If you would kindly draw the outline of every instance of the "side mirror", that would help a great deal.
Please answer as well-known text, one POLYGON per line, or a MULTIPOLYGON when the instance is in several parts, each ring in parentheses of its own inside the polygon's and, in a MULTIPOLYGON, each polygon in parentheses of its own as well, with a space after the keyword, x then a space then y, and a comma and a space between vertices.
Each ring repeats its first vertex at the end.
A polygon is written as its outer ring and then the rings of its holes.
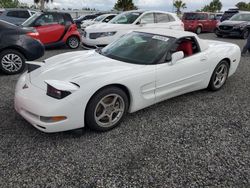
POLYGON ((142 26, 146 24, 147 22, 143 20, 140 20, 135 24, 138 25, 142 26))
POLYGON ((172 65, 179 61, 180 60, 184 58, 184 52, 183 51, 179 51, 172 54, 172 59, 171 63, 172 65))

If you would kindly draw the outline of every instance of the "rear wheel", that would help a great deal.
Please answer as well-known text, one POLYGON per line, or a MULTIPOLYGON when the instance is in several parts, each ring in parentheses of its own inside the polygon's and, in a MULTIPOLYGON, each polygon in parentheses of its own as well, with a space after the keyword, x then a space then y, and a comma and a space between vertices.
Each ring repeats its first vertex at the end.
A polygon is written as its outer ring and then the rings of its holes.
POLYGON ((24 70, 25 66, 25 59, 23 55, 19 52, 15 50, 11 49, 7 49, 9 50, 4 50, 4 51, 0 53, 0 69, 3 73, 11 75, 20 73, 24 70))
POLYGON ((228 77, 229 69, 229 64, 226 60, 222 60, 216 67, 214 71, 210 80, 210 82, 208 88, 213 91, 216 91, 222 88, 226 81, 228 77))
POLYGON ((75 36, 70 36, 72 37, 69 37, 67 41, 67 45, 72 49, 75 49, 79 47, 80 43, 80 42, 79 38, 75 36))
POLYGON ((202 32, 202 28, 199 26, 198 28, 197 26, 196 33, 199 34, 202 32))
POLYGON ((94 130, 101 131, 106 131, 111 129, 119 125, 123 118, 126 114, 128 109, 128 98, 125 92, 122 90, 116 87, 108 87, 103 89, 94 95, 90 101, 86 109, 85 117, 86 123, 88 127, 94 130))

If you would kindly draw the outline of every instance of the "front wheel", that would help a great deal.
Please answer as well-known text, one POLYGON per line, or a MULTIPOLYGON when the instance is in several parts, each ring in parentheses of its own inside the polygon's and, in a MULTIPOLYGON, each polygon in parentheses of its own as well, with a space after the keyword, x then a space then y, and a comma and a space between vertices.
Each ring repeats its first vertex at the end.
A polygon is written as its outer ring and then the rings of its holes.
POLYGON ((246 30, 242 33, 242 38, 245 39, 247 39, 249 34, 249 32, 250 31, 246 30))
POLYGON ((228 77, 229 69, 229 64, 226 60, 222 60, 216 67, 211 77, 210 82, 208 88, 213 91, 216 91, 222 88, 226 81, 228 77))
POLYGON ((80 43, 80 42, 79 38, 75 36, 70 36, 72 37, 69 37, 67 41, 67 46, 68 44, 69 48, 73 49, 77 49, 79 47, 80 43))
POLYGON ((101 90, 92 97, 87 106, 85 116, 85 120, 88 127, 94 130, 101 131, 107 131, 115 127, 120 124, 120 123, 126 114, 128 109, 128 98, 125 92, 119 88, 115 87, 108 87, 101 90))
POLYGON ((7 49, 9 50, 4 50, 4 51, 0 53, 0 69, 3 73, 11 75, 20 73, 24 70, 25 66, 25 59, 23 55, 19 52, 15 50, 11 49, 7 49))

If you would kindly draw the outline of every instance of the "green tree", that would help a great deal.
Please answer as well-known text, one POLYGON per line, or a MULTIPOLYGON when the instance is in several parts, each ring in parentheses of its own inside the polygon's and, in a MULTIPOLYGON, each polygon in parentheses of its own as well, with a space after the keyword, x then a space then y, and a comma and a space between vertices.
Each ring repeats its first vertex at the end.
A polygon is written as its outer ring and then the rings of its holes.
POLYGON ((127 11, 130 10, 135 10, 138 8, 134 5, 133 0, 117 0, 116 4, 114 5, 114 9, 117 10, 127 11))
POLYGON ((235 6, 241 10, 248 11, 250 11, 250 3, 240 2, 235 5, 235 6))
POLYGON ((19 1, 17 0, 1 0, 0 3, 0 7, 3 8, 15 8, 19 6, 19 1))
POLYGON ((201 10, 201 11, 208 12, 220 12, 220 11, 222 8, 222 2, 221 4, 220 0, 213 0, 209 5, 205 5, 201 10))
POLYGON ((187 4, 181 1, 183 0, 178 0, 174 1, 173 6, 176 8, 176 12, 179 16, 181 13, 181 9, 183 9, 187 8, 186 5, 187 4))
POLYGON ((43 10, 44 10, 45 6, 45 3, 52 2, 54 1, 52 0, 34 0, 34 3, 39 4, 40 4, 40 9, 43 10))

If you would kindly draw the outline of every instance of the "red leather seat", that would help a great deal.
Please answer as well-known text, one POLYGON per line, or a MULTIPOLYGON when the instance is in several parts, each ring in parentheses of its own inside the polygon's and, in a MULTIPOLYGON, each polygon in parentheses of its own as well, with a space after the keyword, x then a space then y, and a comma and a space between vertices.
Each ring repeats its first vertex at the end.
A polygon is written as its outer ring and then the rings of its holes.
POLYGON ((182 41, 179 46, 178 45, 177 51, 183 51, 185 56, 191 56, 193 54, 192 43, 191 41, 185 40, 186 41, 182 41))

